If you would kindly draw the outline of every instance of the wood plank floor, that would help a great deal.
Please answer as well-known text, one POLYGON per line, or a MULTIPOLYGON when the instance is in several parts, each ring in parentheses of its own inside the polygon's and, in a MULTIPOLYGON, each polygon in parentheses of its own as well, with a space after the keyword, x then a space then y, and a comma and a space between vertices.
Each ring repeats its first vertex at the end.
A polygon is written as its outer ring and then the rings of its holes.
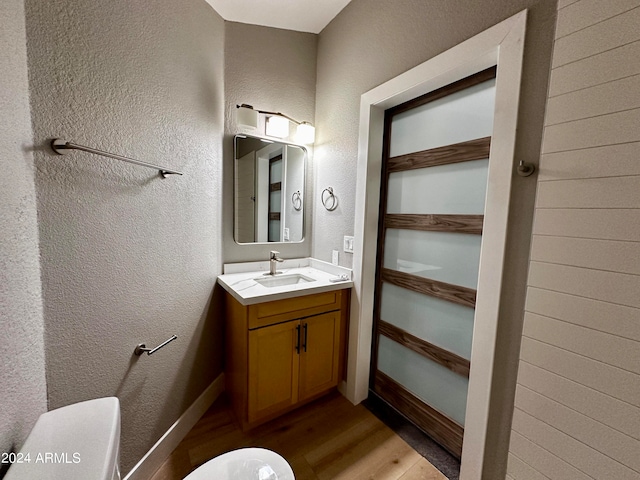
POLYGON ((297 480, 356 480, 360 479, 395 480, 447 480, 447 478, 362 405, 354 406, 336 392, 248 432, 241 432, 224 394, 199 421, 157 472, 151 480, 180 480, 198 466, 210 459, 231 450, 244 447, 263 447, 277 452, 289 462, 293 469, 297 480))

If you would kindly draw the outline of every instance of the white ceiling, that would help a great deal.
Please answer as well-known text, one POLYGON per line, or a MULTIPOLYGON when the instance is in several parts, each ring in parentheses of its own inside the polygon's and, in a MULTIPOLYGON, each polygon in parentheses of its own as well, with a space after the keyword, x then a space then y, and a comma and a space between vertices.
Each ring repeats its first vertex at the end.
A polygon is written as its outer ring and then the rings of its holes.
POLYGON ((319 33, 351 0, 206 0, 225 20, 305 32, 319 33))

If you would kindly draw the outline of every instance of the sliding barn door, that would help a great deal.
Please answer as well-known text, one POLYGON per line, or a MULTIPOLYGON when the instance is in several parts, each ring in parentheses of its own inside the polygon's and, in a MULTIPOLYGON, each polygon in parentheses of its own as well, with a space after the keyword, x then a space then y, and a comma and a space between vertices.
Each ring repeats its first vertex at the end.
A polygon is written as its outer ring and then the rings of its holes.
POLYGON ((480 254, 495 93, 495 67, 388 110, 385 115, 385 135, 376 282, 376 291, 371 389, 459 458, 462 447, 480 254))

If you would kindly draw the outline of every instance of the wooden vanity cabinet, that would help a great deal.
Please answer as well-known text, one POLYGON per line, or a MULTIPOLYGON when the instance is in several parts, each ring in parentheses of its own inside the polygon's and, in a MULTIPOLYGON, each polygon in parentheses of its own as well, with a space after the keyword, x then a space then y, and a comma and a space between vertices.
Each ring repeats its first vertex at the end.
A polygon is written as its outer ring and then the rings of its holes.
POLYGON ((243 429, 251 428, 318 397, 334 388, 343 377, 345 360, 349 291, 345 289, 248 306, 243 306, 227 293, 225 376, 226 387, 234 409, 243 429))

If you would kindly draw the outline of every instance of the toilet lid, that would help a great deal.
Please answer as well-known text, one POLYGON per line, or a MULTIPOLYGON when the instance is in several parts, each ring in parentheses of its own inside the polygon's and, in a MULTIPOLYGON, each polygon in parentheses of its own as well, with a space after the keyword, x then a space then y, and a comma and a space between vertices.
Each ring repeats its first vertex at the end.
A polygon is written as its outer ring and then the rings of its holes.
POLYGON ((295 480, 293 472, 286 460, 275 452, 261 448, 243 448, 226 453, 208 461, 187 476, 184 480, 295 480))

